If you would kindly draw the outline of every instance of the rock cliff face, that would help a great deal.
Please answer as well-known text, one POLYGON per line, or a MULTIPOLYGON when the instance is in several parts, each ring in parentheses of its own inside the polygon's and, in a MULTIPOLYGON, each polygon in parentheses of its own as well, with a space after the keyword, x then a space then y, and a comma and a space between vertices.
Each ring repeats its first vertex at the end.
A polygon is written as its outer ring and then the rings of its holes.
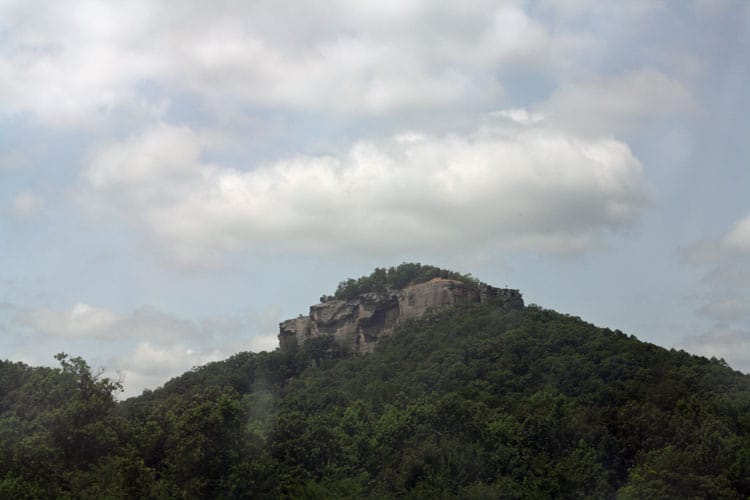
POLYGON ((456 306, 494 301, 508 310, 524 308, 522 296, 518 290, 497 288, 484 284, 472 285, 459 281, 437 278, 430 281, 413 285, 400 290, 392 290, 381 293, 366 293, 353 300, 330 300, 310 307, 309 315, 287 320, 280 324, 279 342, 282 348, 295 338, 300 345, 310 338, 332 334, 336 342, 357 353, 372 352, 380 339, 389 335, 400 321, 422 316, 429 311, 437 311, 456 306))

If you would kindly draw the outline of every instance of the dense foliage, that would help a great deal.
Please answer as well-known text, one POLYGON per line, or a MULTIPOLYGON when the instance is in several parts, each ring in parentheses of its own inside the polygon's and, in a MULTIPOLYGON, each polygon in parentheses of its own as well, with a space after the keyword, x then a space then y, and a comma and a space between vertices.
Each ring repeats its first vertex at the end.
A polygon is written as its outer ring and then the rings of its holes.
POLYGON ((534 307, 509 313, 489 304, 454 309, 403 325, 371 355, 348 357, 328 339, 269 353, 244 353, 194 370, 168 382, 163 388, 117 404, 111 396, 117 385, 93 375, 82 360, 60 356, 61 369, 31 368, 20 363, 0 362, 0 498, 377 498, 405 496, 411 498, 747 498, 750 493, 750 376, 733 371, 721 362, 647 344, 620 332, 597 328, 577 318, 534 307))
MULTIPOLYGON (((356 279, 350 278, 346 281, 340 282, 333 296, 334 299, 341 300, 353 299, 364 293, 375 292, 382 292, 395 289, 402 289, 410 285, 429 281, 435 278, 449 279, 471 283, 476 283, 475 279, 471 276, 429 265, 423 265, 419 263, 403 263, 395 267, 385 268, 377 268, 368 276, 364 276, 356 279)), ((322 299, 328 298, 324 296, 322 299)))

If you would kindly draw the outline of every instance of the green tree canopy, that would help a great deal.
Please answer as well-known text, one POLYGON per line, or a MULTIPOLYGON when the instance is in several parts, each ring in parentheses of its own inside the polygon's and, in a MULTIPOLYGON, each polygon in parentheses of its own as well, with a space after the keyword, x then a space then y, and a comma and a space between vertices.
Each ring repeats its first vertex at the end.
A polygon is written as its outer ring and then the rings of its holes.
POLYGON ((351 278, 345 281, 340 282, 333 296, 336 300, 346 300, 353 299, 362 294, 372 292, 384 292, 388 290, 402 289, 410 285, 426 282, 436 278, 450 279, 474 284, 478 281, 469 274, 463 274, 429 265, 423 265, 419 263, 403 263, 397 266, 388 268, 376 268, 369 276, 365 276, 355 279, 351 278))

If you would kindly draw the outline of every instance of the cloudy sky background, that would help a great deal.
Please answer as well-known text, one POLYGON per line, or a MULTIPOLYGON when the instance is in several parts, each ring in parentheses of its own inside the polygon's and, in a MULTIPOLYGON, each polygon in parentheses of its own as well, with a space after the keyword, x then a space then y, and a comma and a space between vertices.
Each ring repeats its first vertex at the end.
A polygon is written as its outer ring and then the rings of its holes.
POLYGON ((320 2, 129 2, 0 0, 0 335, 0 358, 52 366, 57 351, 85 357, 92 365, 123 377, 127 396, 158 385, 187 369, 243 350, 274 350, 278 321, 300 314, 343 279, 368 274, 374 267, 416 261, 468 272, 493 285, 520 288, 527 300, 665 346, 725 359, 733 368, 750 372, 750 5, 745 2, 434 1, 320 2))

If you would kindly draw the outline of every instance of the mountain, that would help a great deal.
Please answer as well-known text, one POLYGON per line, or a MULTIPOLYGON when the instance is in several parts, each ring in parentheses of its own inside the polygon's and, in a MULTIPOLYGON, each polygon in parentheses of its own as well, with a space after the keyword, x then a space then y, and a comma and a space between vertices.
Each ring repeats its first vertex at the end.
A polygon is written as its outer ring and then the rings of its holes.
MULTIPOLYGON (((722 361, 658 347, 616 330, 596 327, 578 318, 534 306, 510 307, 504 301, 478 300, 425 309, 423 314, 398 319, 367 355, 351 351, 347 338, 325 333, 290 342, 273 352, 243 353, 192 370, 139 397, 116 403, 113 382, 96 377, 81 358, 60 357, 60 369, 34 368, 18 363, 0 362, 0 498, 687 498, 747 498, 750 494, 750 376, 734 371, 722 361)), ((375 293, 390 297, 436 278, 478 287, 477 281, 465 276, 435 276, 419 267, 417 275, 396 282, 386 269, 343 284, 320 304, 336 301, 360 304, 360 295, 375 293)))

